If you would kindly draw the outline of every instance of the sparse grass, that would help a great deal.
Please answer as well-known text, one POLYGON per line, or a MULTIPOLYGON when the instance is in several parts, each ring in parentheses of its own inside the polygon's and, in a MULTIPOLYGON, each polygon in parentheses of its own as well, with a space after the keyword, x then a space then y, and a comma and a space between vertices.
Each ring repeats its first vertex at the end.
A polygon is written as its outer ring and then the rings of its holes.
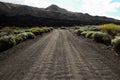
POLYGON ((110 34, 112 36, 113 36, 117 35, 120 31, 120 25, 112 24, 102 24, 104 25, 100 25, 98 28, 103 32, 110 34))

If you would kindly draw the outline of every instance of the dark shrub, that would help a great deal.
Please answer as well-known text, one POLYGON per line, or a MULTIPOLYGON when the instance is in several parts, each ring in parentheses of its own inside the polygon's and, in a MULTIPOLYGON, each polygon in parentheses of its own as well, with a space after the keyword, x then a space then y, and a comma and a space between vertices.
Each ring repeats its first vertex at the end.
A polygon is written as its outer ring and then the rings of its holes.
POLYGON ((19 34, 17 35, 16 35, 15 39, 17 44, 18 44, 24 41, 21 35, 19 34))
POLYGON ((8 49, 14 46, 15 44, 16 46, 16 42, 14 36, 10 35, 12 36, 4 36, 0 38, 0 52, 8 49))
POLYGON ((24 41, 28 39, 32 39, 36 37, 35 36, 32 32, 23 32, 25 33, 21 33, 17 35, 16 35, 15 39, 17 43, 17 44, 24 41))
POLYGON ((28 35, 26 34, 28 33, 23 32, 25 33, 21 33, 17 35, 16 35, 15 39, 17 43, 17 44, 22 42, 26 40, 27 40, 28 35))
POLYGON ((120 54, 120 35, 118 38, 118 36, 114 38, 111 43, 115 51, 119 54, 120 54))
POLYGON ((84 30, 79 29, 77 30, 76 31, 77 35, 80 36, 83 31, 84 30))
POLYGON ((107 44, 111 42, 111 36, 105 33, 99 32, 97 34, 97 32, 93 34, 93 39, 98 42, 102 43, 107 44))

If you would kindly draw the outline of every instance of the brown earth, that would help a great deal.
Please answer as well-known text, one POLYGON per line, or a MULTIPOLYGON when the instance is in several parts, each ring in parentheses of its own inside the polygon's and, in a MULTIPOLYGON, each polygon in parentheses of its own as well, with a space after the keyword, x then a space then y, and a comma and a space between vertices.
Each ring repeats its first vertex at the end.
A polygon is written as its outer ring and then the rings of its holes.
POLYGON ((26 41, 8 50, 1 53, 0 54, 0 80, 120 80, 120 60, 119 56, 115 55, 115 52, 109 47, 102 44, 97 43, 92 40, 87 39, 80 37, 77 36, 73 34, 68 30, 63 30, 57 29, 48 34, 43 35, 45 36, 39 36, 35 39, 26 41))

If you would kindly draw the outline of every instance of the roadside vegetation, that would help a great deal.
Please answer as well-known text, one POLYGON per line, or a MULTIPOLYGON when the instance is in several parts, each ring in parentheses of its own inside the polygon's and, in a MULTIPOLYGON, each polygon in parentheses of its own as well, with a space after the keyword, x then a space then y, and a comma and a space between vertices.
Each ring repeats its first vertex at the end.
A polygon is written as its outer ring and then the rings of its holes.
POLYGON ((77 27, 75 28, 75 32, 78 36, 82 36, 86 38, 93 39, 94 41, 108 45, 112 45, 113 49, 119 54, 120 54, 120 25, 112 24, 113 23, 109 24, 105 24, 97 26, 89 26, 77 27))
POLYGON ((0 31, 0 52, 1 52, 10 48, 24 41, 29 39, 33 39, 38 35, 42 35, 43 33, 47 33, 51 31, 52 30, 54 29, 51 27, 38 27, 26 28, 12 27, 3 27, 5 28, 1 28, 0 31))

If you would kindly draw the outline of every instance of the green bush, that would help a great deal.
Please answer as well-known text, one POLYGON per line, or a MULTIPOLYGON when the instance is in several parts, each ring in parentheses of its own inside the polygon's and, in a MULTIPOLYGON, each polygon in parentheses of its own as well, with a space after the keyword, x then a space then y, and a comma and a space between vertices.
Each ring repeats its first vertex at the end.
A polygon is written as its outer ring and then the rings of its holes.
POLYGON ((75 26, 75 29, 79 29, 81 27, 79 26, 75 26))
POLYGON ((111 36, 105 33, 99 32, 97 32, 92 35, 94 40, 101 43, 107 44, 111 42, 111 36))
POLYGON ((19 34, 24 32, 26 31, 20 30, 14 30, 13 33, 15 34, 19 34))
POLYGON ((16 42, 14 36, 10 35, 11 36, 6 36, 0 37, 0 52, 8 49, 14 46, 15 44, 16 46, 16 42))
POLYGON ((37 36, 38 35, 42 35, 43 31, 44 30, 38 27, 35 28, 32 28, 30 29, 33 34, 37 36))
POLYGON ((31 32, 26 32, 27 36, 27 39, 34 39, 35 37, 35 35, 31 32))
POLYGON ((19 34, 19 36, 20 36, 24 39, 22 40, 27 40, 28 35, 26 35, 28 34, 24 32, 24 33, 19 34))
POLYGON ((55 28, 51 27, 50 26, 50 30, 53 30, 55 28))
POLYGON ((36 37, 35 36, 32 32, 23 32, 25 33, 21 33, 17 35, 16 35, 15 39, 16 39, 17 44, 24 41, 28 39, 32 39, 36 37))
POLYGON ((44 30, 42 31, 46 33, 51 31, 51 29, 47 27, 43 27, 42 29, 44 30))
POLYGON ((118 37, 117 35, 111 42, 112 45, 115 51, 119 54, 120 54, 120 36, 118 37))
POLYGON ((26 34, 28 33, 23 32, 25 33, 21 33, 17 35, 16 35, 15 39, 17 43, 17 44, 22 42, 26 40, 27 40, 28 35, 26 34))
POLYGON ((24 32, 31 32, 31 30, 29 29, 25 29, 24 32))
POLYGON ((85 36, 87 33, 87 31, 84 31, 80 34, 85 37, 85 36))
POLYGON ((90 31, 99 31, 101 30, 97 27, 91 27, 90 31))
POLYGON ((17 35, 16 35, 15 39, 17 44, 18 44, 24 41, 21 35, 19 34, 17 35))
POLYGON ((5 32, 0 32, 0 37, 7 35, 9 35, 5 32))
POLYGON ((92 35, 96 32, 90 31, 88 31, 85 36, 87 38, 92 38, 92 35))

